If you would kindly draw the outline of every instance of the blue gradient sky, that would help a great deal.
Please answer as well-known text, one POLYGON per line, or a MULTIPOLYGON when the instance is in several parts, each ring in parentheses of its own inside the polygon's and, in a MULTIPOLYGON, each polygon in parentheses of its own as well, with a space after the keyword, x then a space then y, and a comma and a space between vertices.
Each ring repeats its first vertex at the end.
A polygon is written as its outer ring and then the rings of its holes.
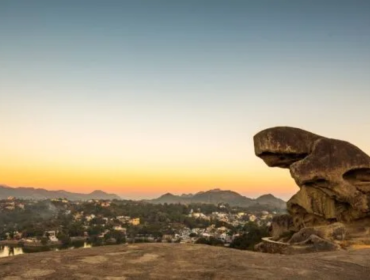
POLYGON ((176 193, 190 192, 217 187, 234 190, 250 196, 270 192, 282 197, 290 197, 297 189, 287 170, 270 169, 254 156, 252 136, 260 130, 277 125, 297 126, 323 135, 352 142, 370 154, 370 1, 189 1, 32 1, 2 0, 0 5, 0 154, 3 159, 0 165, 0 182, 11 186, 28 185, 85 192, 98 188, 119 193, 128 197, 149 196, 168 191, 176 193))

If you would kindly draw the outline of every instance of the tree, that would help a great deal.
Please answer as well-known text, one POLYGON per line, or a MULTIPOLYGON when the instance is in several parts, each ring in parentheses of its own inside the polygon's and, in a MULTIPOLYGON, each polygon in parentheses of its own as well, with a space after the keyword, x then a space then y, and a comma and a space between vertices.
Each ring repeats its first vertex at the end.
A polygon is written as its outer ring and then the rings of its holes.
POLYGON ((239 249, 244 250, 253 250, 255 245, 261 242, 261 238, 264 237, 268 236, 269 234, 268 228, 265 226, 259 227, 254 223, 248 223, 245 228, 247 229, 247 232, 237 237, 231 242, 230 247, 231 248, 239 249))
POLYGON ((4 240, 8 237, 7 236, 5 232, 1 232, 0 235, 0 240, 4 240))
POLYGON ((110 239, 114 239, 116 242, 116 244, 126 243, 126 239, 125 234, 121 231, 113 230, 104 235, 104 240, 106 241, 110 239))
POLYGON ((49 240, 48 237, 42 237, 41 239, 41 243, 44 247, 45 246, 47 245, 49 240))
POLYGON ((85 231, 85 230, 82 224, 80 223, 73 223, 68 226, 67 230, 69 234, 69 236, 74 237, 79 236, 83 236, 85 231))
POLYGON ((100 239, 98 236, 92 236, 91 238, 90 236, 90 241, 93 246, 99 246, 103 245, 103 241, 101 237, 100 239))
POLYGON ((89 227, 88 232, 89 236, 96 236, 101 234, 105 230, 104 227, 103 227, 99 225, 95 225, 97 226, 93 226, 89 227))
POLYGON ((194 238, 192 237, 196 237, 199 236, 195 233, 193 232, 189 234, 189 237, 194 238))
POLYGON ((70 246, 71 242, 71 238, 69 237, 70 236, 64 233, 59 233, 57 237, 60 241, 63 247, 67 247, 70 246))
POLYGON ((214 246, 222 246, 225 244, 222 241, 213 237, 205 238, 207 237, 202 237, 200 238, 194 243, 198 244, 202 244, 214 246))

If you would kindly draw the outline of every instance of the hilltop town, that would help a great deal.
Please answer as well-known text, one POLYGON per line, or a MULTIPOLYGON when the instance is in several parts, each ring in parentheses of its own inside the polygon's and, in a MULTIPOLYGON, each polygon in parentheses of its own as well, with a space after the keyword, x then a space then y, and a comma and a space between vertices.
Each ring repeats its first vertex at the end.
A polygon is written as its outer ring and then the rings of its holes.
POLYGON ((73 201, 63 198, 58 198, 42 200, 22 200, 11 197, 0 201, 0 244, 7 244, 27 246, 68 246, 76 242, 87 241, 95 245, 146 242, 197 243, 213 245, 250 248, 264 235, 268 235, 268 229, 275 214, 282 213, 281 208, 273 211, 232 206, 225 204, 214 205, 210 204, 154 204, 143 202, 116 200, 103 200, 91 199, 87 201, 73 201), (246 236, 249 232, 259 236, 252 239, 246 236), (243 238, 249 241, 243 243, 243 238))

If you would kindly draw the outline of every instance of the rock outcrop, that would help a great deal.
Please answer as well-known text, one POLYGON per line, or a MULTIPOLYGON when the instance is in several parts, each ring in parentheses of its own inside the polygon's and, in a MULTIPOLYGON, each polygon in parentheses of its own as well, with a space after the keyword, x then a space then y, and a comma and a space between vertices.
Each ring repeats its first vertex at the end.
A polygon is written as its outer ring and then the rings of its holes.
POLYGON ((105 246, 86 249, 79 249, 37 253, 4 258, 0 258, 0 279, 7 280, 62 280, 66 279, 77 280, 81 279, 94 280, 124 279, 129 280, 161 280, 166 279, 179 280, 183 279, 202 280, 209 279, 218 280, 225 279, 229 280, 238 279, 261 279, 288 280, 303 279, 328 280, 369 279, 370 269, 370 249, 361 250, 341 251, 311 254, 291 255, 283 255, 263 254, 247 251, 229 249, 220 247, 194 244, 145 243, 141 244, 105 246))
MULTIPOLYGON (((357 147, 348 142, 324 137, 297 128, 287 127, 276 127, 261 131, 254 136, 255 154, 263 160, 268 166, 286 168, 290 170, 291 175, 300 189, 287 203, 287 209, 292 218, 293 230, 297 232, 304 228, 332 224, 338 222, 348 225, 355 223, 365 225, 370 225, 370 157, 357 147)), ((284 231, 278 221, 272 228, 274 237, 284 231), (274 226, 279 232, 274 231, 274 226)), ((292 230, 287 227, 285 231, 292 230)))

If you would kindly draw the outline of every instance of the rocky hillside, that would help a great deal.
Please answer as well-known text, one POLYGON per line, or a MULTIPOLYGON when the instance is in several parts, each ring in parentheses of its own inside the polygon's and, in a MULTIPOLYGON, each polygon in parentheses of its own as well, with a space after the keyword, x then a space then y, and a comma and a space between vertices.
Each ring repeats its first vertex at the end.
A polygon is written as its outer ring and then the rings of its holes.
POLYGON ((136 244, 134 245, 124 245, 100 247, 52 252, 30 254, 4 258, 0 259, 0 279, 7 280, 40 279, 117 279, 133 280, 138 279, 191 279, 195 280, 214 279, 272 279, 276 280, 283 279, 305 279, 326 280, 369 279, 370 269, 370 249, 321 253, 315 253, 300 255, 280 255, 257 253, 203 245, 181 244, 136 244))
POLYGON ((0 186, 0 199, 5 199, 10 196, 22 199, 46 199, 61 198, 65 198, 71 200, 78 200, 101 199, 120 199, 120 197, 114 194, 109 194, 102 191, 97 190, 93 192, 88 194, 74 193, 61 190, 57 191, 51 191, 39 188, 21 187, 15 188, 4 186, 0 186))
POLYGON ((232 206, 236 206, 249 207, 257 205, 263 205, 271 208, 286 209, 286 202, 280 199, 275 197, 271 194, 263 195, 256 199, 252 199, 241 195, 235 191, 215 189, 204 192, 200 192, 193 195, 189 194, 179 196, 168 193, 156 199, 151 200, 148 202, 157 203, 206 203, 213 204, 226 203, 232 206))

